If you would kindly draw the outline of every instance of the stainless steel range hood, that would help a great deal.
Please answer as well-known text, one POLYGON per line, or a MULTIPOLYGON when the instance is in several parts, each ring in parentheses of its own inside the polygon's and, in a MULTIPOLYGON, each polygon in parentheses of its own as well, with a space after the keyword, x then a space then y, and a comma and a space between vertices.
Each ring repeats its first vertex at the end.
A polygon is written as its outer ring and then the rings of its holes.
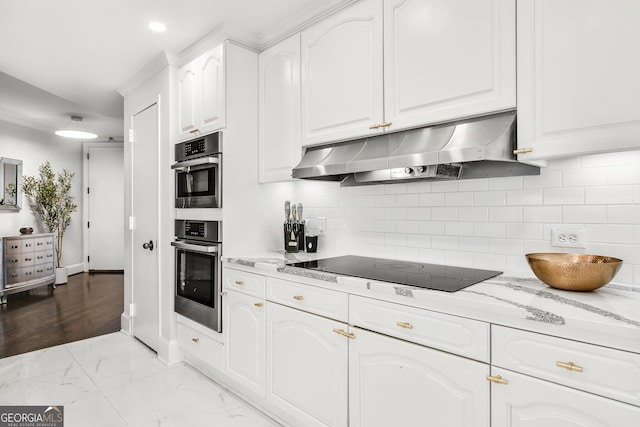
POLYGON ((418 179, 429 180, 447 180, 526 175, 539 175, 539 167, 519 162, 513 152, 516 147, 516 111, 507 112, 401 132, 310 148, 306 152, 300 162, 293 170, 293 178, 340 181, 342 186, 362 185, 389 182, 400 182, 418 179))

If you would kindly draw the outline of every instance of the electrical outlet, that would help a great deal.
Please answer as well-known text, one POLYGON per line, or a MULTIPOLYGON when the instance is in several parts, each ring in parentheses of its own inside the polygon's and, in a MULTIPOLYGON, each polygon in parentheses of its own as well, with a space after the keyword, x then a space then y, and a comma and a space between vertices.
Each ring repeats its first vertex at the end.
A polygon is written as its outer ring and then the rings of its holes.
POLYGON ((586 248, 586 229, 570 228, 551 228, 551 246, 562 247, 586 248))

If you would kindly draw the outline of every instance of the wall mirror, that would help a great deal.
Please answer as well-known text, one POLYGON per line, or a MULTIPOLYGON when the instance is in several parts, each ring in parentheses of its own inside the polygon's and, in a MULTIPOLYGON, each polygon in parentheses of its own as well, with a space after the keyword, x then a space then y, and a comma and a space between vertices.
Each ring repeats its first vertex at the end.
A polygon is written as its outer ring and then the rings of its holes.
POLYGON ((3 157, 0 157, 0 210, 9 210, 18 211, 21 209, 22 195, 22 161, 3 157))

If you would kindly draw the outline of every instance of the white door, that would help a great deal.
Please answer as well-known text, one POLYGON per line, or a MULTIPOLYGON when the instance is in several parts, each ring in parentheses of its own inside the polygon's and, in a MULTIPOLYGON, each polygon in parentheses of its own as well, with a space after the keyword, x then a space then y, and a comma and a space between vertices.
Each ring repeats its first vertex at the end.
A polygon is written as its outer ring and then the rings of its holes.
POLYGON ((302 32, 301 68, 302 76, 302 145, 308 145, 330 141, 343 140, 360 136, 381 133, 380 128, 370 129, 371 125, 381 125, 383 118, 382 0, 365 0, 307 29, 302 32))
POLYGON ((516 21, 515 0, 385 0, 384 5, 384 85, 385 120, 392 123, 387 129, 396 130, 516 107, 516 51, 515 47, 516 21))
POLYGON ((228 375, 241 384, 264 397, 265 389, 265 313, 264 300, 251 296, 228 290, 224 298, 223 321, 226 342, 225 346, 226 356, 226 370, 228 375))
POLYGON ((124 150, 122 144, 105 144, 101 146, 92 145, 87 148, 87 156, 86 160, 88 181, 87 185, 88 211, 88 267, 90 271, 115 271, 124 269, 124 150))
POLYGON ((489 382, 485 379, 489 372, 489 365, 356 328, 349 328, 355 337, 349 343, 349 378, 350 426, 369 427, 399 426, 478 427, 489 427, 489 382))
POLYGON ((492 368, 492 376, 500 375, 508 384, 491 384, 492 427, 636 427, 640 425, 640 408, 616 401, 537 379, 498 368, 492 368))
POLYGON ((326 426, 339 427, 348 425, 348 344, 349 339, 334 332, 334 329, 346 330, 345 324, 329 319, 282 306, 278 304, 267 302, 267 386, 266 399, 295 416, 304 426, 326 426))
POLYGON ((132 299, 134 306, 133 335, 153 349, 157 351, 159 340, 159 283, 158 238, 159 232, 158 149, 159 138, 158 131, 159 122, 157 103, 131 117, 134 140, 131 144, 132 170, 132 209, 131 216, 135 218, 132 233, 132 299))

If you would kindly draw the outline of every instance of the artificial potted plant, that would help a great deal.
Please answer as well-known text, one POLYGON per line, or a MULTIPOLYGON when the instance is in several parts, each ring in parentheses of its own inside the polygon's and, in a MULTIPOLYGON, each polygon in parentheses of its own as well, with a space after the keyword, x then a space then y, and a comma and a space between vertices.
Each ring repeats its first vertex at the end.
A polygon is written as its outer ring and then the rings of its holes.
POLYGON ((23 176, 22 190, 28 198, 31 209, 36 218, 40 218, 45 227, 52 233, 56 234, 56 284, 67 283, 67 268, 61 265, 62 251, 62 242, 64 234, 71 222, 71 214, 78 208, 70 194, 72 181, 75 175, 64 168, 62 172, 55 174, 48 160, 39 167, 39 177, 33 176, 23 176))

